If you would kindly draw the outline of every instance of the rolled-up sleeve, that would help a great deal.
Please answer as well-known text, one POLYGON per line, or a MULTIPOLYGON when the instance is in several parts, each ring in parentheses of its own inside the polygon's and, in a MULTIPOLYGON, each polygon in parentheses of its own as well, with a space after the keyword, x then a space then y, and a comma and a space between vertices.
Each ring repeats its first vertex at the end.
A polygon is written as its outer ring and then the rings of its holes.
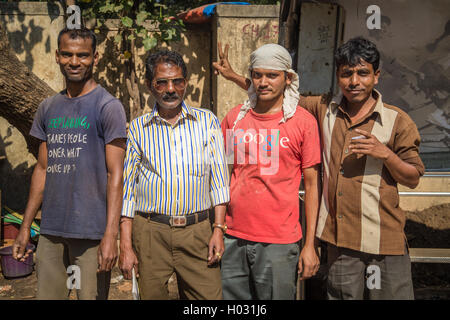
POLYGON ((135 190, 136 178, 139 170, 141 159, 141 153, 136 142, 137 135, 139 131, 136 127, 137 122, 133 121, 131 123, 127 141, 127 147, 124 166, 124 182, 123 197, 122 216, 134 218, 135 203, 135 190))
POLYGON ((230 198, 229 181, 229 174, 225 156, 224 144, 222 132, 218 119, 213 114, 212 116, 209 133, 210 131, 210 166, 211 170, 210 181, 210 197, 212 205, 213 206, 229 202, 230 198))
POLYGON ((400 114, 397 132, 396 133, 393 148, 394 153, 402 160, 416 168, 420 176, 423 176, 425 172, 425 168, 421 159, 419 155, 419 149, 421 138, 418 130, 416 125, 413 121, 408 115, 404 114, 400 114))

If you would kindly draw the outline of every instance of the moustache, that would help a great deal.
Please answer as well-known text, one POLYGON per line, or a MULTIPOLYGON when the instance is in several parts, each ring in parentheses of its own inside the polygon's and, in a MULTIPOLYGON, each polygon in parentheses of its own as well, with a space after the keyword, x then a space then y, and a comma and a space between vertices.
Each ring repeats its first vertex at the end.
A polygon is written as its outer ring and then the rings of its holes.
POLYGON ((174 93, 167 93, 163 95, 162 98, 164 100, 174 99, 174 98, 178 99, 180 98, 178 94, 174 93))

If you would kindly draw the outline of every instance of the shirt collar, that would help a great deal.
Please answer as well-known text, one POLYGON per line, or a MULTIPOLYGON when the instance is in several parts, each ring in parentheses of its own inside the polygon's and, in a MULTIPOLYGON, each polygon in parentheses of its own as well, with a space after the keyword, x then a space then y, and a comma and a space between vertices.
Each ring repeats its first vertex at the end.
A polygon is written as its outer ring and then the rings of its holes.
MULTIPOLYGON (((195 120, 197 120, 197 118, 191 107, 184 102, 184 99, 182 102, 182 107, 180 116, 178 120, 185 118, 189 116, 193 118, 195 120)), ((153 118, 159 119, 162 119, 159 114, 158 107, 157 109, 157 104, 155 103, 151 112, 147 114, 144 124, 149 124, 153 118)))
MULTIPOLYGON (((380 119, 381 123, 383 122, 384 106, 383 107, 382 97, 381 93, 377 90, 373 88, 373 95, 376 100, 375 108, 374 108, 373 112, 376 112, 380 115, 380 119)), ((340 89, 339 92, 335 95, 333 97, 330 102, 329 107, 334 113, 338 107, 342 104, 344 97, 340 89)))

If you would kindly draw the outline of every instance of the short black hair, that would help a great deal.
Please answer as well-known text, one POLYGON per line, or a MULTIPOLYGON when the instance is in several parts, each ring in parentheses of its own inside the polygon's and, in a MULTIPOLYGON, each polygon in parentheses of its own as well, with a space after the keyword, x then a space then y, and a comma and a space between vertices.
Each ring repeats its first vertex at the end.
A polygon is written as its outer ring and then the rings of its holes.
POLYGON ((160 50, 156 52, 149 55, 146 60, 146 71, 145 76, 150 82, 153 79, 155 70, 157 64, 162 63, 170 63, 174 64, 182 69, 183 78, 187 78, 187 70, 186 65, 182 57, 179 53, 175 51, 164 50, 160 50))
POLYGON ((70 38, 71 39, 75 39, 79 38, 86 39, 91 39, 93 53, 97 52, 96 51, 97 39, 95 33, 91 30, 85 27, 81 27, 80 29, 70 29, 66 27, 66 28, 62 29, 59 34, 58 37, 58 49, 60 48, 60 44, 61 38, 64 34, 68 34, 70 38))
POLYGON ((356 66, 362 60, 372 64, 374 71, 377 71, 379 68, 380 58, 380 54, 374 43, 364 38, 360 37, 356 37, 349 40, 337 49, 335 56, 336 69, 338 70, 341 65, 348 65, 352 67, 356 66))

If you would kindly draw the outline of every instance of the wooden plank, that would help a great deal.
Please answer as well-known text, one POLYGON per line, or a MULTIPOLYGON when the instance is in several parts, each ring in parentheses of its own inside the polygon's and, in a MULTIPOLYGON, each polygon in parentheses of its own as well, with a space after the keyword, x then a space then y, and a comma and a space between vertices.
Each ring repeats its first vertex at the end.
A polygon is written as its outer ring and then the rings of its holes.
POLYGON ((409 251, 411 262, 430 263, 450 263, 450 249, 432 248, 410 248, 409 251))

